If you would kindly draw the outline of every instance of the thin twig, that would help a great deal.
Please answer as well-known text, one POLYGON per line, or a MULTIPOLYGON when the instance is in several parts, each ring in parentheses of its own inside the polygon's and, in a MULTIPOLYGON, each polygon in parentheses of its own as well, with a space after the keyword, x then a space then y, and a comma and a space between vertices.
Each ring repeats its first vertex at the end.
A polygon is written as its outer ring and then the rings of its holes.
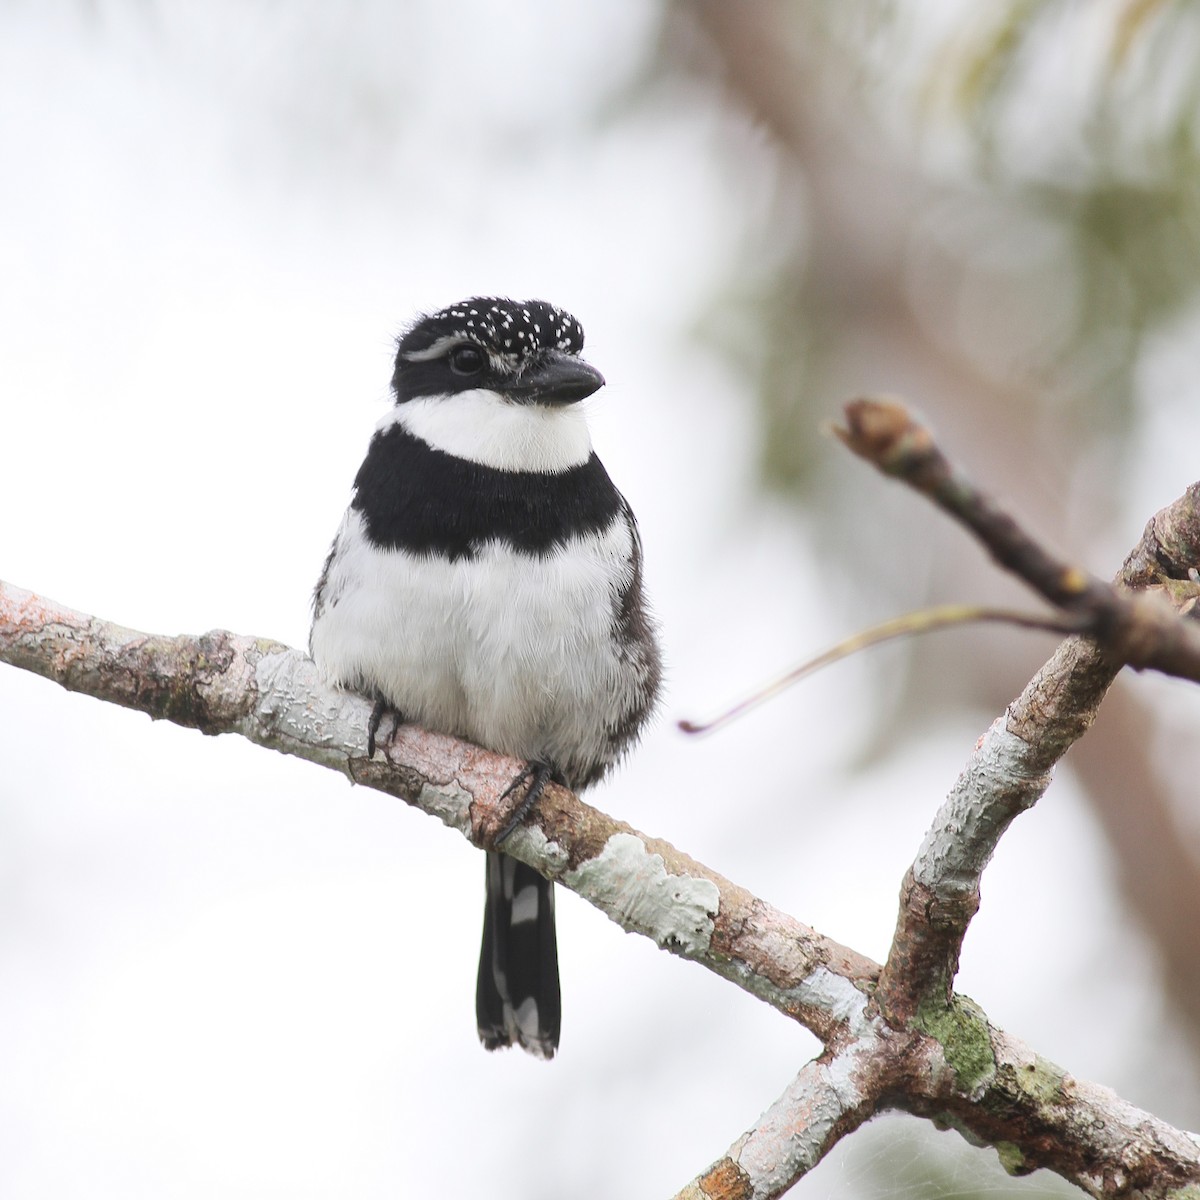
POLYGON ((714 732, 751 711, 813 673, 863 650, 899 637, 912 636, 974 623, 1000 623, 1025 628, 1063 634, 1081 631, 1081 619, 1061 614, 1033 614, 1012 610, 970 605, 946 605, 913 612, 884 622, 846 638, 815 657, 798 665, 708 721, 679 720, 678 727, 685 733, 702 736, 714 732))
POLYGON ((1056 607, 1082 618, 1088 634, 1120 662, 1137 669, 1149 668, 1200 683, 1200 624, 1180 618, 1179 610, 1158 590, 1132 596, 1050 553, 1020 526, 1016 520, 947 459, 930 432, 897 400, 861 398, 845 405, 846 427, 833 429, 834 434, 856 454, 920 492, 971 531, 1000 565, 1017 576, 1056 607))

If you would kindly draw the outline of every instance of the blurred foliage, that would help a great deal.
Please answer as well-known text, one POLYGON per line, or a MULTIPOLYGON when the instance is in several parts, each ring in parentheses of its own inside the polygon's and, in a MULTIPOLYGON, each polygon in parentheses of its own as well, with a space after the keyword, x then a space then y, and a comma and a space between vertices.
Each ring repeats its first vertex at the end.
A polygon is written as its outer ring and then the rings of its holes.
MULTIPOLYGON (((1081 302, 1063 357, 1086 355, 1100 340, 1118 339, 1127 346, 1123 362, 1110 379, 1106 398, 1127 400, 1142 336, 1193 302, 1200 282, 1200 159, 1197 123, 1200 103, 1200 10, 1179 0, 1127 0, 1115 5, 1097 5, 1089 15, 1064 0, 1025 0, 1009 5, 989 27, 984 20, 968 23, 937 59, 981 167, 1017 180, 1010 202, 1036 210, 1059 223, 1069 238, 1081 302), (998 133, 1015 106, 1047 105, 1046 124, 1065 144, 1058 162, 1036 152, 1034 172, 1027 172, 1020 140, 998 133), (1080 48, 1065 64, 1079 72, 1073 87, 1085 84, 1082 101, 1066 86, 1057 95, 1042 62, 1074 43, 1080 48), (1085 23, 1096 24, 1090 55, 1085 23)), ((926 95, 934 91, 934 80, 927 76, 926 95)))
MULTIPOLYGON (((957 15, 881 0, 857 5, 799 4, 773 10, 770 28, 761 8, 742 7, 738 21, 765 24, 757 33, 768 50, 760 73, 710 4, 699 9, 717 55, 688 55, 769 129, 799 198, 779 202, 781 250, 772 269, 732 281, 705 333, 731 327, 730 311, 753 314, 758 322, 727 349, 755 381, 764 416, 761 465, 766 484, 809 496, 821 488, 811 432, 859 377, 888 388, 898 342, 914 353, 910 319, 925 335, 929 374, 951 372, 962 388, 943 405, 996 404, 996 392, 1020 394, 1020 402, 1053 418, 1055 439, 1087 448, 1106 439, 1117 456, 1136 414, 1134 379, 1145 337, 1194 303, 1200 273, 1200 157, 1197 150, 1197 100, 1200 93, 1200 8, 1166 0, 1135 0, 1084 7, 1064 0, 1017 0, 1001 6, 960 6, 957 15), (1053 242, 1049 268, 1036 269, 1025 229, 1053 242), (940 272, 930 286, 913 287, 913 265, 940 272), (801 238, 788 226, 801 207, 808 228, 801 238), (1049 314, 1041 329, 1029 329, 1030 311, 1049 314), (836 181, 857 168, 858 190, 836 181), (863 164, 877 161, 874 179, 863 164)), ((937 409, 938 397, 912 397, 937 409)))
POLYGON ((1018 1179, 1006 1175, 994 1150, 979 1150, 953 1133, 903 1114, 889 1114, 872 1123, 845 1152, 848 1161, 846 1172, 857 1185, 845 1190, 888 1197, 892 1200, 984 1200, 1001 1196, 1021 1197, 1025 1200, 1068 1200, 1081 1194, 1076 1188, 1046 1170, 1018 1179))

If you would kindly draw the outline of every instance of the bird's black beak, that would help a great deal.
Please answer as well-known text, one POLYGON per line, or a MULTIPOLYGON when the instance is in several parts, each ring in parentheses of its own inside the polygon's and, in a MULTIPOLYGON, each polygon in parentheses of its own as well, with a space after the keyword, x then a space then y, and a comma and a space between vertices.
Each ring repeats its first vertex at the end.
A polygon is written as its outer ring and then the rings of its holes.
POLYGON ((559 351, 549 351, 523 371, 506 390, 507 394, 520 402, 553 405, 574 404, 592 394, 605 384, 603 376, 593 367, 572 355, 559 351))

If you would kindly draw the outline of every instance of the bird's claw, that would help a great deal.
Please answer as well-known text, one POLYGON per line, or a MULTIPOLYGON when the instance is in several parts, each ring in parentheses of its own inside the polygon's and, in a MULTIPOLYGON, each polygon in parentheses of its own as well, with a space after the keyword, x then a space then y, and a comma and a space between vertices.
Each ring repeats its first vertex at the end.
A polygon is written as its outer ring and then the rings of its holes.
POLYGON ((554 772, 548 764, 530 761, 512 781, 498 799, 500 803, 511 795, 524 783, 529 780, 529 788, 517 804, 509 818, 496 837, 494 843, 497 847, 507 839, 522 822, 542 794, 546 784, 553 778, 554 772))
POLYGON ((392 719, 392 726, 391 731, 385 741, 389 743, 395 738, 398 728, 403 722, 402 714, 381 698, 377 698, 368 722, 368 759, 374 758, 377 744, 377 735, 384 715, 390 712, 392 719))

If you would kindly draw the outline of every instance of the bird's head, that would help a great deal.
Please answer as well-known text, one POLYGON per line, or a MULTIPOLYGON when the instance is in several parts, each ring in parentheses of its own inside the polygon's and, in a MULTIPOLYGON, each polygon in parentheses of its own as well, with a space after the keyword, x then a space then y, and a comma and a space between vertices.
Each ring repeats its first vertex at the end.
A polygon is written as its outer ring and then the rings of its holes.
POLYGON ((449 395, 471 390, 487 390, 510 402, 549 405, 571 404, 592 394, 605 383, 601 373, 579 358, 584 342, 583 328, 573 315, 542 300, 520 302, 498 297, 482 297, 466 300, 419 319, 399 340, 392 386, 399 404, 420 396, 449 395))
POLYGON ((559 471, 586 461, 592 449, 578 403, 604 385, 603 375, 579 357, 585 336, 579 321, 569 313, 540 299, 521 302, 499 297, 474 297, 420 318, 399 338, 392 384, 397 406, 388 422, 397 421, 439 450, 510 471, 559 471))

